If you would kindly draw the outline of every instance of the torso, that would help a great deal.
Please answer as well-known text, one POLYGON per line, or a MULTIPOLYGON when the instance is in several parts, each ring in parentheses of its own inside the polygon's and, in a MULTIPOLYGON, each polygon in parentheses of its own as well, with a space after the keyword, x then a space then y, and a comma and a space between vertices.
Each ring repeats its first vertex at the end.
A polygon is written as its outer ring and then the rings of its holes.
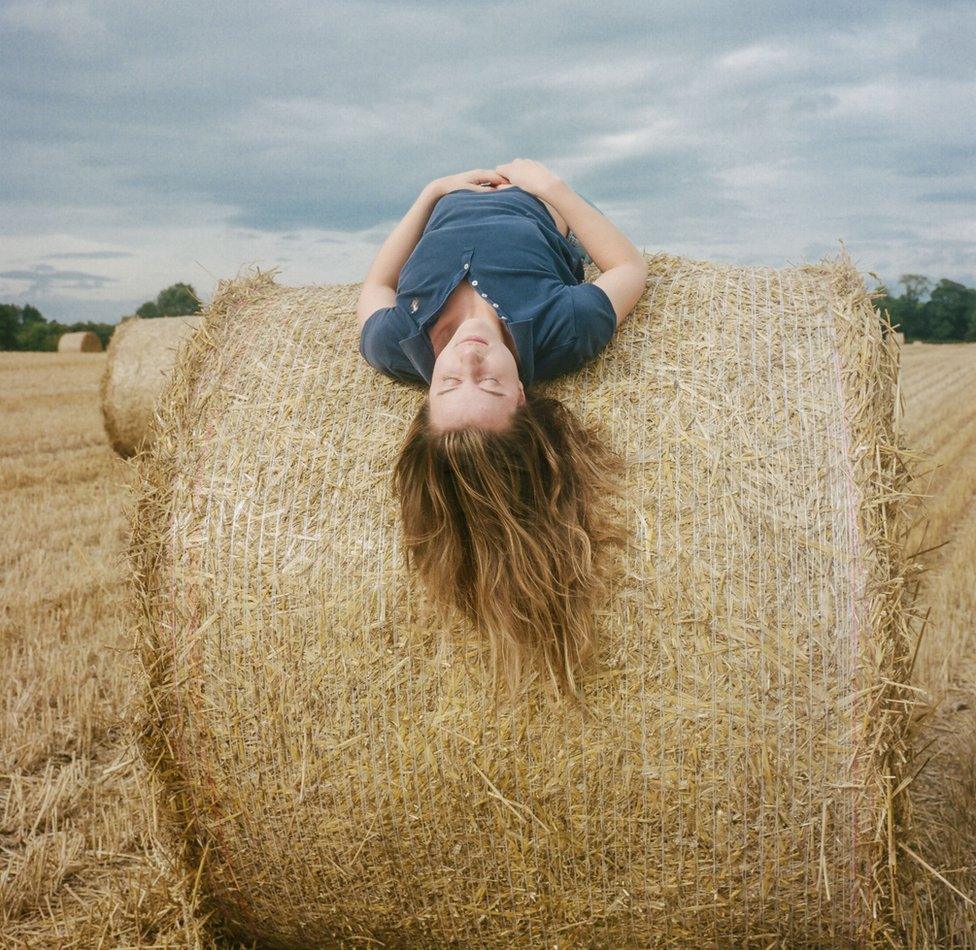
MULTIPOLYGON (((473 307, 498 319, 494 309, 486 305, 475 289, 465 280, 461 280, 449 295, 437 318, 428 328, 427 333, 435 352, 435 357, 452 337, 460 321, 461 315, 473 307)), ((568 224, 552 205, 540 198, 552 216, 558 230, 564 237, 568 235, 568 224)), ((503 321, 497 320, 507 346, 518 360, 517 348, 510 331, 503 321)), ((502 185, 493 190, 499 190, 515 186, 511 185, 502 185)))
MULTIPOLYGON (((564 237, 568 236, 569 229, 566 221, 551 204, 540 198, 539 200, 546 206, 552 216, 558 230, 564 237)), ((512 184, 506 185, 498 186, 493 190, 502 190, 505 188, 515 187, 512 184)))

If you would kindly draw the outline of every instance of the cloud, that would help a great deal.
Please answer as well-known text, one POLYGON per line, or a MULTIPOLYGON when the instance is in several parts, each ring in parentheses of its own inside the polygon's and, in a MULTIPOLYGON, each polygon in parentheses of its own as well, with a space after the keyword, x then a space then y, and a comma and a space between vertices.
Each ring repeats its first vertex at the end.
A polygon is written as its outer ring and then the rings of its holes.
POLYGON ((55 0, 51 2, 31 2, 27 0, 21 0, 5 6, 0 12, 0 23, 9 31, 19 31, 29 34, 48 35, 68 47, 77 47, 81 44, 103 42, 111 35, 104 22, 98 18, 87 0, 55 0))
POLYGON ((97 251, 63 252, 50 253, 44 256, 50 259, 79 259, 102 260, 111 260, 129 258, 133 256, 131 252, 123 251, 101 250, 95 250, 97 251))
POLYGON ((72 290, 76 291, 99 289, 115 281, 112 277, 80 271, 60 270, 46 264, 37 264, 32 268, 0 271, 0 280, 27 283, 26 287, 21 293, 28 295, 43 295, 55 290, 59 291, 72 290))
POLYGON ((924 193, 916 196, 916 201, 925 202, 940 202, 956 204, 971 204, 976 202, 976 188, 969 188, 967 189, 952 190, 924 193))
POLYGON ((786 47, 776 47, 764 44, 754 44, 749 46, 738 48, 718 57, 715 62, 716 68, 733 72, 747 72, 752 75, 763 73, 780 72, 785 69, 796 68, 798 63, 794 52, 786 47))
POLYGON ((598 205, 638 244, 703 258, 773 263, 801 259, 808 249, 860 244, 873 270, 911 269, 913 256, 976 279, 966 242, 973 232, 976 6, 956 0, 822 0, 818 4, 753 0, 746 6, 718 2, 605 3, 417 2, 258 3, 254 0, 128 4, 112 0, 16 0, 0 8, 5 53, 0 63, 0 122, 4 130, 4 173, 0 178, 0 266, 26 283, 81 300, 100 293, 107 309, 154 296, 168 282, 196 279, 201 294, 244 261, 288 259, 293 280, 349 282, 360 279, 379 245, 430 178, 523 156, 542 160, 598 205), (102 274, 54 277, 36 269, 42 261, 99 260, 102 274))
POLYGON ((788 104, 788 110, 793 113, 815 113, 831 109, 839 103, 838 96, 828 92, 815 92, 813 93, 801 93, 793 97, 788 104))

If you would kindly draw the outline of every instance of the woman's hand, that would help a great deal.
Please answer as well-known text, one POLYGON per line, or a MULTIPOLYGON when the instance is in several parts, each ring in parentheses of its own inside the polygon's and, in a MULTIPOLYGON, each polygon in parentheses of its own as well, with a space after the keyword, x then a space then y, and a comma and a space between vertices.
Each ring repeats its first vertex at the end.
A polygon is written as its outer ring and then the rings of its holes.
POLYGON ((465 172, 436 179, 429 184, 431 188, 442 196, 457 189, 464 189, 476 191, 486 191, 498 185, 507 183, 507 179, 496 171, 485 169, 475 169, 465 172))
POLYGON ((501 174, 509 181, 523 190, 541 198, 545 194, 555 185, 562 180, 541 163, 530 159, 518 158, 510 162, 496 166, 495 171, 501 174))

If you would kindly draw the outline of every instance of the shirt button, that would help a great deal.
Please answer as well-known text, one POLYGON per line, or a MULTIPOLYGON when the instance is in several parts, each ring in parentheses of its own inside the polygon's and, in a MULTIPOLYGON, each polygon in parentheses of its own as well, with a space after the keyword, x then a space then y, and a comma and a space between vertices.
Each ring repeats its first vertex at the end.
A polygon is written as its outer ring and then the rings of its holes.
POLYGON ((485 293, 481 293, 481 295, 483 298, 487 298, 487 294, 485 293))
POLYGON ((466 262, 463 266, 465 270, 469 269, 469 264, 467 263, 466 262))
POLYGON ((476 279, 471 281, 473 287, 478 285, 478 281, 476 279))
POLYGON ((497 303, 493 303, 492 306, 497 309, 499 305, 497 303))

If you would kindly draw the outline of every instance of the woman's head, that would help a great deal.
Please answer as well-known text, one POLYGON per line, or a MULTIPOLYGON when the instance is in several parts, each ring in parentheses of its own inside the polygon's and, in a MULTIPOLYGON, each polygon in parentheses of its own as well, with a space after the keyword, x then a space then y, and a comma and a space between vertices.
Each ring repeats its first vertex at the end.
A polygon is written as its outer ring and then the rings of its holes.
POLYGON ((525 403, 524 387, 520 380, 517 351, 496 315, 475 312, 458 322, 449 341, 440 349, 435 359, 428 396, 430 427, 439 432, 475 426, 486 430, 501 431, 509 427, 516 408, 525 403))
POLYGON ((607 542, 620 543, 625 537, 602 506, 608 495, 617 491, 621 460, 557 400, 522 392, 504 428, 493 429, 476 425, 442 429, 433 425, 431 402, 425 401, 411 424, 392 473, 403 521, 407 567, 418 571, 432 600, 439 606, 457 609, 489 642, 496 686, 516 687, 529 669, 536 669, 566 692, 577 693, 576 673, 596 646, 593 609, 604 592, 601 550, 607 542))

